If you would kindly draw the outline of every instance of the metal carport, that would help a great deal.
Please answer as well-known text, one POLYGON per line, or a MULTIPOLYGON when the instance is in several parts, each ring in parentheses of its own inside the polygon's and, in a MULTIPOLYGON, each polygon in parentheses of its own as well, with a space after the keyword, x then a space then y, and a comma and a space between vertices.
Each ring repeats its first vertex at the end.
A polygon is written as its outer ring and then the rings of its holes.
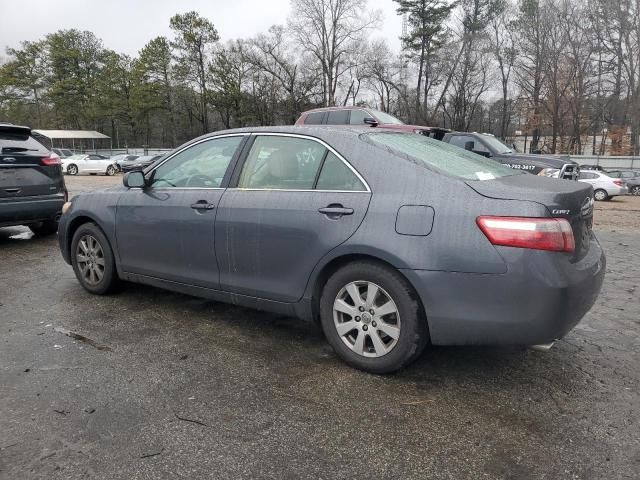
POLYGON ((44 138, 48 140, 51 148, 68 148, 70 141, 72 150, 76 151, 76 140, 81 145, 86 145, 90 140, 92 150, 95 150, 95 144, 96 140, 101 141, 109 140, 109 148, 112 148, 112 144, 111 137, 108 136, 96 131, 82 130, 32 130, 32 134, 40 140, 44 138))

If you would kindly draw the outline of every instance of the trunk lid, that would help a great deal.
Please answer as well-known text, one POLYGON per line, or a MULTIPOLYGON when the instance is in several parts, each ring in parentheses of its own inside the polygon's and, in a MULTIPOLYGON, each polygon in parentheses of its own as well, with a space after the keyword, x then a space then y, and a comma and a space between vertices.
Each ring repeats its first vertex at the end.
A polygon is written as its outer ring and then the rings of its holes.
POLYGON ((478 181, 466 181, 467 185, 483 196, 496 199, 532 201, 544 205, 548 211, 550 217, 565 218, 570 222, 575 240, 575 252, 573 258, 575 262, 581 259, 588 251, 593 221, 593 188, 588 183, 540 177, 529 175, 511 175, 492 180, 478 181))
POLYGON ((49 156, 49 150, 32 137, 30 128, 4 124, 0 124, 0 199, 5 199, 56 194, 64 191, 64 185, 60 165, 44 165, 41 160, 49 156))

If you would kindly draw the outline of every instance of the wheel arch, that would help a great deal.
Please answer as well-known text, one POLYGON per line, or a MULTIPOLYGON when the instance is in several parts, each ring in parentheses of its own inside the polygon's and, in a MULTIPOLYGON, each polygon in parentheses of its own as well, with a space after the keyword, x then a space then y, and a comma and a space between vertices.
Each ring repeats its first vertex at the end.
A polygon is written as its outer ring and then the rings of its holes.
POLYGON ((324 286, 332 274, 347 264, 359 261, 375 263, 394 270, 404 279, 409 287, 412 294, 418 303, 421 315, 427 326, 430 332, 428 316, 426 314, 426 307, 422 299, 410 278, 399 268, 385 259, 370 253, 346 253, 334 257, 323 265, 316 273, 311 288, 311 312, 312 318, 315 323, 319 323, 320 300, 324 286))
POLYGON ((78 229, 83 225, 87 223, 92 223, 96 225, 102 232, 109 243, 109 246, 113 252, 113 247, 105 230, 95 218, 89 215, 85 214, 80 214, 72 219, 69 223, 66 230, 66 243, 64 247, 69 259, 71 259, 71 245, 75 234, 78 229))

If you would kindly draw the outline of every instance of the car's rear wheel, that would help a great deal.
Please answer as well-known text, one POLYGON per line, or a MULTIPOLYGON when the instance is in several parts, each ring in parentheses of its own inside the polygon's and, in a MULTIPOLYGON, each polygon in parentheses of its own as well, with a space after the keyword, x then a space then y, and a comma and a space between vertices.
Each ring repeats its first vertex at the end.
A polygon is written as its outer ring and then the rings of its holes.
POLYGON ((631 190, 632 195, 636 196, 640 196, 640 186, 634 186, 631 190))
POLYGON ((78 173, 78 168, 75 164, 72 164, 68 165, 66 170, 68 175, 77 175, 78 173))
POLYGON ((320 317, 323 330, 328 341, 339 356, 350 365, 369 372, 381 374, 396 371, 406 366, 420 354, 428 342, 428 329, 420 304, 408 282, 395 270, 378 263, 361 261, 349 264, 336 271, 325 284, 320 301, 320 317))
POLYGON ((58 228, 58 222, 54 220, 47 220, 49 221, 44 221, 38 224, 33 225, 29 225, 29 227, 36 236, 42 236, 51 235, 56 233, 58 228))
POLYGON ((116 284, 118 279, 112 250, 106 237, 99 227, 93 223, 87 223, 80 226, 74 234, 71 246, 71 256, 72 264, 76 277, 84 288, 91 293, 102 295, 108 293, 116 284))
POLYGON ((596 189, 594 193, 594 198, 599 201, 604 201, 608 199, 609 197, 608 193, 605 190, 601 189, 596 189))
POLYGON ((113 165, 109 165, 106 170, 106 175, 109 176, 114 176, 117 171, 117 170, 113 165))

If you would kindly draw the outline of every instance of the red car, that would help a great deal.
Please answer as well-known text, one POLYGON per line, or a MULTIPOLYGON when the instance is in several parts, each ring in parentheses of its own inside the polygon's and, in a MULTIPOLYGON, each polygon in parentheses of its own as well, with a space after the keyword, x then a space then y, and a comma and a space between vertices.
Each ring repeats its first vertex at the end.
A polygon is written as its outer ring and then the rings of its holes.
POLYGON ((399 131, 425 134, 440 139, 448 130, 417 125, 409 125, 404 123, 395 117, 387 113, 366 107, 360 107, 353 106, 349 107, 329 107, 314 109, 303 112, 294 125, 366 125, 399 131), (437 136, 438 132, 441 132, 441 137, 437 136))

